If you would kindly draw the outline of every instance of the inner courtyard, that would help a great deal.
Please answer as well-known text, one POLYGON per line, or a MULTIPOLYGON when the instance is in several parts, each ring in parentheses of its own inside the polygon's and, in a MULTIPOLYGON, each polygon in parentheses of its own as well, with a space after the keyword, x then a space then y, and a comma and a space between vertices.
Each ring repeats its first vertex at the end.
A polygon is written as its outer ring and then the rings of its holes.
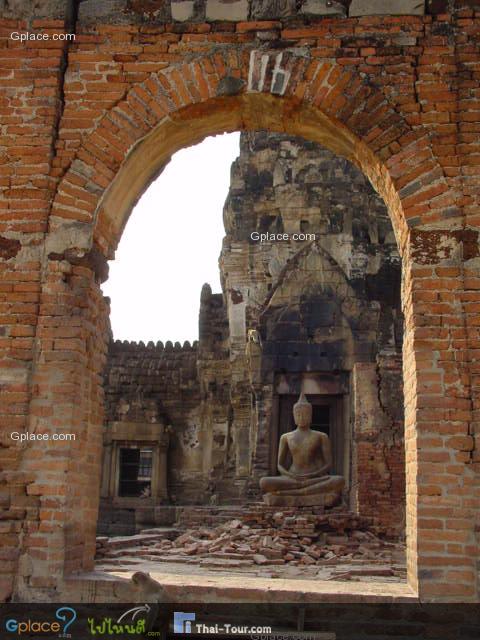
POLYGON ((199 339, 193 342, 137 343, 111 339, 104 382, 106 408, 100 506, 97 539, 100 570, 184 573, 198 570, 272 577, 325 577, 329 579, 405 581, 405 473, 403 423, 402 353, 403 321, 400 299, 401 263, 387 209, 364 176, 351 164, 314 143, 284 135, 255 132, 241 134, 239 156, 232 166, 230 187, 223 211, 225 234, 219 262, 222 293, 213 293, 208 283, 203 286, 200 296, 199 339), (281 501, 276 511, 271 508, 279 498, 262 498, 262 477, 278 474, 279 438, 295 429, 293 409, 301 392, 312 406, 311 429, 325 434, 330 441, 332 461, 329 473, 343 479, 342 490, 328 506, 315 492, 281 501), (310 534, 297 549, 298 533, 286 544, 279 544, 278 535, 294 535, 283 530, 284 517, 296 523, 296 515, 310 534), (234 538, 248 538, 252 517, 255 524, 252 545, 235 543, 225 534, 233 526, 234 538), (324 540, 321 552, 315 545, 324 540))

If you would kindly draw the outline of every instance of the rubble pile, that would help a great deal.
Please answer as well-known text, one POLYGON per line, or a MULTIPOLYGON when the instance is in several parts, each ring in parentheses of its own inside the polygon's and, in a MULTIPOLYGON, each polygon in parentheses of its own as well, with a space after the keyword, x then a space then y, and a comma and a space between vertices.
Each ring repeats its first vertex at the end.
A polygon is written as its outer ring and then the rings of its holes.
MULTIPOLYGON (((364 564, 370 566, 366 575, 375 576, 402 576, 404 572, 400 565, 403 555, 403 545, 386 540, 372 525, 370 520, 347 512, 327 513, 310 511, 299 514, 298 509, 268 512, 264 509, 252 509, 240 517, 212 526, 196 526, 186 530, 177 537, 160 530, 147 530, 136 536, 130 547, 130 554, 148 561, 196 564, 210 568, 273 567, 283 565, 302 567, 343 564, 345 570, 332 574, 333 579, 350 579, 354 576, 365 574, 364 564)), ((97 541, 97 556, 103 558, 118 558, 122 552, 122 543, 102 538, 97 541)))

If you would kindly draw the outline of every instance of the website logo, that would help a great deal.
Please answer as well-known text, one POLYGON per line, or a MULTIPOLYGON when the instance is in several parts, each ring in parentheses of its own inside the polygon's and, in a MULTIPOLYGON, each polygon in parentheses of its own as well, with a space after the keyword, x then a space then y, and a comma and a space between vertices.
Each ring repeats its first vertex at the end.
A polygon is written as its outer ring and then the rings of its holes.
POLYGON ((64 622, 63 630, 63 634, 66 638, 68 636, 67 631, 71 624, 76 620, 77 616, 75 609, 66 606, 59 608, 56 612, 56 618, 64 622))
POLYGON ((68 633, 68 629, 72 623, 76 620, 77 616, 75 609, 68 607, 60 607, 55 614, 57 619, 63 622, 63 630, 61 624, 55 621, 51 622, 46 620, 19 620, 12 618, 7 620, 5 624, 6 631, 17 635, 47 633, 49 634, 62 632, 62 637, 71 637, 68 633))
MULTIPOLYGON (((126 611, 120 616, 116 622, 110 617, 105 617, 99 621, 94 618, 87 618, 90 634, 95 635, 100 634, 101 638, 107 635, 122 635, 123 638, 125 634, 136 635, 144 635, 146 632, 146 618, 151 610, 151 608, 147 603, 130 609, 126 611)), ((156 635, 156 632, 148 632, 148 635, 156 635)))
POLYGON ((191 633, 192 629, 191 630, 192 622, 196 619, 195 613, 178 612, 174 612, 174 633, 191 633))

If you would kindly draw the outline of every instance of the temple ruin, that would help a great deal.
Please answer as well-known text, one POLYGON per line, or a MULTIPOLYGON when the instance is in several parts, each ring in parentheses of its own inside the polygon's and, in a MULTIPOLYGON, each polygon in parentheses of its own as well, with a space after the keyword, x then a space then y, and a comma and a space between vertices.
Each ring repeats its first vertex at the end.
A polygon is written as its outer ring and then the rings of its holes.
POLYGON ((283 135, 259 132, 241 135, 241 152, 231 171, 231 185, 223 213, 226 234, 219 261, 223 291, 214 295, 206 283, 200 297, 199 340, 192 344, 111 342, 105 378, 106 415, 99 534, 128 534, 176 520, 175 507, 194 505, 245 505, 259 500, 259 477, 276 472, 279 437, 292 429, 292 406, 302 389, 313 405, 313 428, 326 433, 332 442, 333 470, 347 479, 342 503, 353 512, 369 518, 391 535, 403 536, 405 496, 401 361, 403 321, 400 305, 401 265, 393 230, 384 205, 360 171, 319 145, 283 135), (282 239, 276 241, 256 239, 269 234, 282 239))

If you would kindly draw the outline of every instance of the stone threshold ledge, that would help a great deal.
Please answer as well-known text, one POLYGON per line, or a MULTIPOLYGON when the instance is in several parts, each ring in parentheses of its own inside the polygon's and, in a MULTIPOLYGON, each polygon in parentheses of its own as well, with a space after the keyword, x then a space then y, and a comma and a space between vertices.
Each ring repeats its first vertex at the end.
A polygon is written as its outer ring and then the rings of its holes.
POLYGON ((341 583, 336 581, 251 578, 242 576, 231 577, 223 576, 191 576, 152 572, 149 579, 136 584, 131 579, 134 572, 95 572, 79 574, 66 580, 61 595, 64 601, 73 602, 107 603, 144 601, 148 602, 235 603, 250 602, 277 603, 415 603, 420 601, 408 585, 382 582, 360 583, 341 583))

